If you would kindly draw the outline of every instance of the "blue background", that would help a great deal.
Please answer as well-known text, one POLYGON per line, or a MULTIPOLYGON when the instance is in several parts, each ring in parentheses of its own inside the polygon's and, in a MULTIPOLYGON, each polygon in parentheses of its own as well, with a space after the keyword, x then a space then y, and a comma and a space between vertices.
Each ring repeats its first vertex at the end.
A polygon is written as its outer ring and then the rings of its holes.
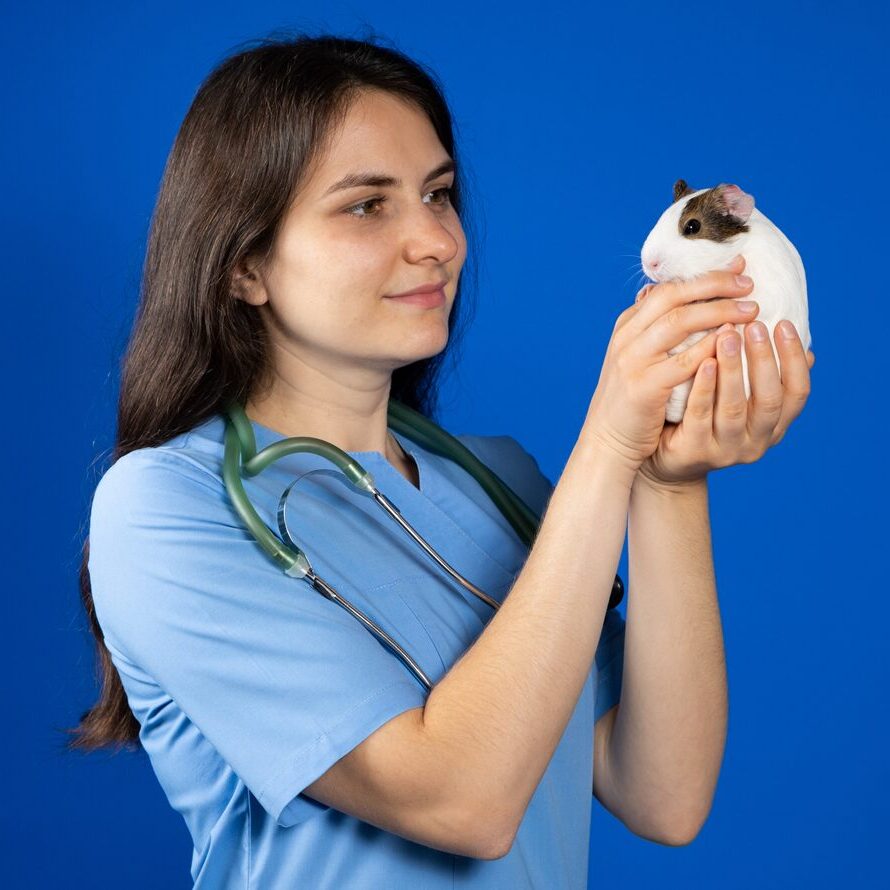
POLYGON ((887 823, 887 592, 882 563, 886 550, 886 302, 888 121, 887 10, 877 3, 704 5, 576 4, 506 8, 457 1, 423 10, 415 3, 325 3, 72 4, 8 8, 2 43, 6 64, 3 223, 7 381, 6 487, 12 489, 13 520, 7 531, 4 764, 10 790, 1 809, 5 886, 187 887, 191 847, 185 824, 168 805, 144 755, 64 754, 62 733, 95 698, 92 642, 79 601, 77 574, 90 497, 112 445, 119 363, 135 306, 146 233, 166 154, 201 79, 238 43, 285 26, 361 37, 366 24, 439 73, 454 112, 484 235, 479 303, 457 373, 446 379, 441 420, 453 432, 515 435, 556 480, 580 429, 615 319, 642 283, 635 264, 642 241, 683 177, 696 188, 736 181, 797 245, 807 269, 815 364, 810 401, 783 441, 757 462, 710 474, 714 552, 730 679, 730 726, 723 768, 710 818, 693 845, 672 849, 639 839, 594 801, 589 886, 748 888, 871 886, 881 882, 879 832, 887 823))

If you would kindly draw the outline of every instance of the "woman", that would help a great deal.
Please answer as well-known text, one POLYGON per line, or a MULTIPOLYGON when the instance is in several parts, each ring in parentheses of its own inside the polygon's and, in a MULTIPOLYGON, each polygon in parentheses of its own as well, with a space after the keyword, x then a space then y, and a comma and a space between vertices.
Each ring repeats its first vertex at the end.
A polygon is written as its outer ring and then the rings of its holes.
POLYGON ((745 416, 739 356, 717 348, 714 333, 677 358, 666 352, 693 330, 750 320, 735 303, 752 285, 736 278, 744 260, 692 282, 648 288, 618 319, 581 433, 556 487, 513 437, 458 437, 544 518, 531 550, 523 545, 476 482, 458 466, 386 427, 390 397, 432 416, 438 367, 453 339, 467 242, 461 220, 463 193, 448 107, 432 76, 401 54, 369 42, 326 36, 264 42, 223 62, 202 85, 181 127, 165 171, 150 234, 142 300, 123 369, 115 461, 96 487, 81 579, 104 679, 100 701, 83 717, 74 748, 141 742, 172 805, 184 816, 194 842, 191 878, 201 887, 581 887, 586 881, 591 792, 635 833, 661 843, 688 844, 707 815, 727 728, 725 674, 710 552, 705 475, 714 468, 754 459, 780 438, 807 398, 809 361, 797 340, 779 341, 784 381, 768 348, 747 341, 754 394, 745 416), (277 572, 240 522, 221 481, 225 406, 232 400, 244 405, 260 449, 283 436, 318 436, 359 458, 410 521, 451 564, 503 605, 496 613, 436 572, 417 547, 313 454, 291 454, 244 484, 266 524, 276 529, 279 498, 286 487, 290 528, 320 574, 404 645, 434 681, 430 693, 355 619, 299 581, 277 572), (627 624, 607 606, 629 516, 631 587, 627 624), (665 428, 664 407, 671 387, 696 375, 684 423, 665 428), (397 296, 424 287, 434 289, 419 300, 397 296))

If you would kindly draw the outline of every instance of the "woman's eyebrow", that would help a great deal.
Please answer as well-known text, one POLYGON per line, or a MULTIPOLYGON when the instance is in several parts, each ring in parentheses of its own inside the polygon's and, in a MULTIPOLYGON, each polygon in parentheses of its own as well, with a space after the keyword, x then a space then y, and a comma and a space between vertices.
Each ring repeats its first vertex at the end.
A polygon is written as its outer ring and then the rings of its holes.
MULTIPOLYGON (((402 183, 400 179, 385 174, 373 172, 350 173, 328 188, 322 198, 336 191, 364 186, 387 187, 400 187, 402 183)), ((443 174, 455 171, 455 164, 453 159, 449 158, 433 169, 426 177, 423 182, 423 185, 443 174)))

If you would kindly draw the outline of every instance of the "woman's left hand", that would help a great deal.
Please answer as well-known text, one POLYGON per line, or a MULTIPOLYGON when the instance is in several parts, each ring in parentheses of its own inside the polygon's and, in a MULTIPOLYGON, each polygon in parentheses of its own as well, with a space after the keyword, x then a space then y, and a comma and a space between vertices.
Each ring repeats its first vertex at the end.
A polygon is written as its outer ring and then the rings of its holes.
POLYGON ((702 480, 710 470, 758 460, 771 447, 781 441, 790 424, 802 411, 810 392, 810 371, 816 359, 812 351, 805 351, 792 323, 783 319, 772 332, 781 362, 781 376, 765 325, 758 320, 744 326, 744 333, 751 397, 746 401, 739 347, 734 353, 726 350, 726 343, 734 341, 741 348, 742 339, 731 324, 725 324, 718 333, 717 358, 706 358, 698 368, 683 417, 679 423, 665 423, 656 451, 639 468, 640 475, 656 486, 669 487, 702 480), (759 341, 752 336, 758 327, 767 337, 759 341), (790 340, 782 334, 785 324, 793 331, 790 340))

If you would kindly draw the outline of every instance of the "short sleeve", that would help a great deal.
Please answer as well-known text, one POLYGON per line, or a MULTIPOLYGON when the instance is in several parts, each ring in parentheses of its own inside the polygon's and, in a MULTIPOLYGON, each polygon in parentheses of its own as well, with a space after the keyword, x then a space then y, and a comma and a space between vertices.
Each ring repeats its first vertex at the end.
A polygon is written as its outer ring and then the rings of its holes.
POLYGON ((461 435, 459 439, 464 444, 514 491, 538 516, 542 516, 555 486, 542 471, 536 459, 514 437, 507 435, 483 436, 461 435))
MULTIPOLYGON (((321 805, 297 794, 380 726, 405 710, 424 706, 427 693, 392 654, 350 614, 312 589, 306 581, 285 576, 258 546, 229 503, 222 480, 183 457, 142 448, 120 458, 99 481, 91 508, 89 569, 97 617, 107 641, 145 671, 166 691, 278 823, 290 826, 321 805)), ((342 578, 327 578, 350 599, 342 578)))
POLYGON ((607 610, 595 657, 597 672, 597 680, 594 721, 596 722, 603 714, 619 702, 622 682, 625 632, 625 620, 617 608, 607 610))

